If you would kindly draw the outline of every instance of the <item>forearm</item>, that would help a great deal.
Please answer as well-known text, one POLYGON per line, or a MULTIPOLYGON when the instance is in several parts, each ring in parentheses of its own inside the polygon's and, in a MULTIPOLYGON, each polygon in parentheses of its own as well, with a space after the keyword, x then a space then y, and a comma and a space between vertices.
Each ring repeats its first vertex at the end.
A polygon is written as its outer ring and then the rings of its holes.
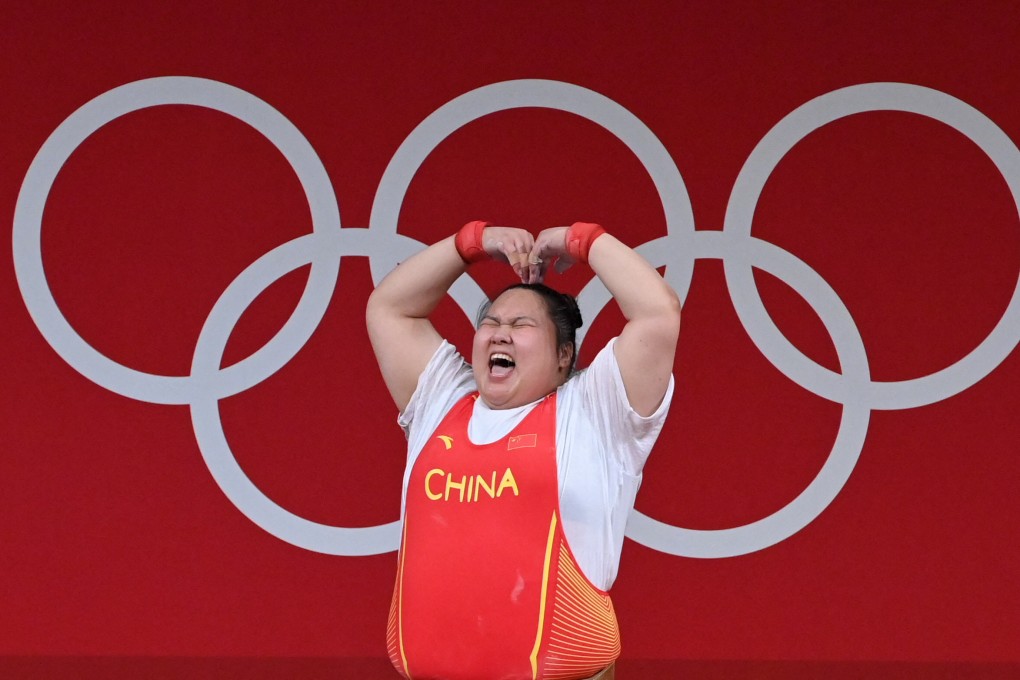
POLYGON ((629 321, 661 318, 666 325, 679 325, 680 304, 677 295, 652 266, 640 255, 608 233, 596 239, 591 245, 588 255, 588 265, 604 284, 618 304, 625 318, 629 321))
POLYGON ((457 278, 466 271, 467 265, 458 253, 454 245, 454 237, 451 236, 436 243, 401 263, 388 274, 370 296, 368 304, 369 325, 374 315, 384 314, 405 319, 425 319, 436 307, 457 278))
POLYGON ((659 406, 668 388, 679 333, 680 315, 680 303, 677 295, 650 264, 634 251, 609 234, 604 234, 591 243, 587 259, 590 266, 616 300, 627 322, 618 337, 614 350, 629 401, 636 412, 644 416, 651 415, 659 406))
POLYGON ((494 257, 506 262, 508 255, 514 257, 519 271, 527 260, 533 241, 531 235, 520 229, 488 226, 485 222, 469 222, 458 234, 439 241, 400 264, 388 274, 370 296, 366 310, 366 319, 369 336, 383 377, 399 411, 405 408, 415 388, 418 378, 443 340, 428 318, 453 284, 467 269, 469 261, 478 261, 494 257))
POLYGON ((458 253, 450 236, 407 259, 388 274, 370 296, 366 310, 367 329, 384 381, 399 411, 403 411, 412 395, 419 376, 442 341, 428 318, 453 283, 466 270, 466 264, 458 253))

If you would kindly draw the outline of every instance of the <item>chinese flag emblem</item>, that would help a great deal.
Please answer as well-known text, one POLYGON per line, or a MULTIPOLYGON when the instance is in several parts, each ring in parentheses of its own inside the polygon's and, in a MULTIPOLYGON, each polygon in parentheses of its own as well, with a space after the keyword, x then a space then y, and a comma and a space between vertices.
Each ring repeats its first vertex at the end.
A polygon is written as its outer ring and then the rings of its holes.
POLYGON ((537 444, 537 434, 531 433, 533 434, 527 434, 512 436, 509 438, 508 443, 507 450, 529 447, 535 447, 537 444))

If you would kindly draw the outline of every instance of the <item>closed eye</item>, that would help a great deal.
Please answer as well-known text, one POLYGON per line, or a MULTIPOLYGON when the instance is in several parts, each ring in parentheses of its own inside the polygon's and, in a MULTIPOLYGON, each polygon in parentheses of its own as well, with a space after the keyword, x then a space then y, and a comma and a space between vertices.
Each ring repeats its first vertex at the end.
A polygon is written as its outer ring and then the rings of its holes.
POLYGON ((492 328, 507 325, 516 329, 537 327, 537 323, 532 317, 517 317, 502 323, 500 320, 493 317, 484 317, 479 323, 479 327, 488 327, 492 328))

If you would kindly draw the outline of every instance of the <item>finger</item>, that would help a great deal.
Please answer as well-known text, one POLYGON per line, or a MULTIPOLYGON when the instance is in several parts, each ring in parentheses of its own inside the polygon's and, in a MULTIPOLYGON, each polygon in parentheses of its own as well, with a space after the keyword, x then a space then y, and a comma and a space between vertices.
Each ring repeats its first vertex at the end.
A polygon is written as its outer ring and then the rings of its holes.
POLYGON ((565 255, 558 257, 555 263, 554 268, 558 274, 562 274, 575 264, 575 260, 565 255))
POLYGON ((527 283, 529 266, 528 263, 528 254, 519 250, 515 250, 509 253, 508 261, 515 273, 523 282, 527 283))
POLYGON ((534 283, 543 283, 547 269, 551 261, 549 260, 544 260, 536 261, 534 258, 530 259, 528 264, 529 274, 529 282, 534 283))
POLYGON ((527 268, 528 264, 528 255, 527 251, 521 250, 515 251, 514 258, 515 263, 519 268, 523 269, 527 268))
POLYGON ((526 259, 526 254, 521 253, 519 245, 515 242, 511 241, 506 243, 502 242, 498 243, 498 248, 503 255, 505 259, 516 271, 520 265, 523 255, 526 259))
POLYGON ((497 241, 495 244, 497 251, 503 255, 503 257, 509 261, 509 255, 506 248, 505 244, 501 241, 497 241))
POLYGON ((528 277, 528 283, 539 283, 542 279, 542 271, 543 259, 541 253, 541 247, 536 244, 531 250, 527 257, 528 277))

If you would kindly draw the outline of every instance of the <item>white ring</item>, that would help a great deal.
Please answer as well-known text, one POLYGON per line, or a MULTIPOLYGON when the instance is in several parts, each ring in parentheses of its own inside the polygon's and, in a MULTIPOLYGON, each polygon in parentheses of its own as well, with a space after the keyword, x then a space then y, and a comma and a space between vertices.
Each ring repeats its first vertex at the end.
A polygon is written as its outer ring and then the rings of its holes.
MULTIPOLYGON (((957 130, 977 145, 989 158, 1005 179, 1020 213, 1020 152, 1006 134, 984 115, 969 105, 942 92, 914 85, 893 83, 872 83, 836 90, 806 103, 786 116, 759 143, 749 157, 736 180, 726 212, 724 230, 735 235, 750 236, 754 211, 764 185, 779 162, 792 147, 819 127, 846 116, 864 112, 886 110, 916 113, 939 121, 957 130)), ((1020 280, 1018 276, 1018 283, 1001 318, 989 335, 970 353, 950 366, 923 377, 897 381, 875 381, 864 387, 870 407, 874 409, 905 409, 934 403, 958 394, 985 377, 1009 355, 1020 340, 1020 280)), ((843 376, 819 365, 792 345, 771 320, 758 294, 750 268, 724 259, 726 281, 731 290, 748 293, 734 298, 737 313, 752 339, 776 368, 800 386, 833 401, 842 401, 846 392, 843 376)))
MULTIPOLYGON (((229 500, 254 523, 277 538, 304 549, 331 555, 356 556, 379 554, 396 549, 399 541, 400 526, 398 521, 362 528, 338 527, 317 523, 294 514, 269 499, 246 475, 233 454, 224 432, 219 409, 219 395, 209 390, 191 403, 192 423, 203 457, 214 479, 229 500)), ((326 242, 312 234, 292 240, 268 253, 251 265, 234 280, 217 302, 209 316, 197 343, 192 366, 192 375, 199 376, 214 375, 221 360, 228 339, 239 318, 258 295, 279 278, 306 264, 311 258, 324 257, 339 262, 343 254, 360 254, 358 246, 364 244, 364 230, 342 229, 339 239, 326 242)), ((293 337, 290 341, 304 344, 307 338, 293 337)))
POLYGON ((841 366, 848 376, 843 411, 838 432, 830 454, 817 475, 795 499, 771 515, 740 527, 717 530, 693 530, 678 527, 649 518, 636 509, 631 512, 626 535, 645 546, 673 555, 702 558, 732 557, 764 549, 790 537, 813 521, 834 499, 850 477, 862 450, 868 427, 870 410, 863 398, 863 387, 868 383, 869 371, 863 342, 849 312, 835 293, 815 271, 786 251, 770 243, 749 237, 745 238, 715 231, 698 231, 694 243, 697 258, 720 258, 736 266, 757 267, 780 279, 803 297, 816 313, 833 339, 841 366))
POLYGON ((125 114, 149 107, 171 104, 189 104, 223 112, 250 125, 278 149, 293 168, 308 199, 314 233, 326 244, 336 237, 340 224, 337 202, 328 175, 309 143, 287 119, 266 103, 240 89, 214 81, 185 77, 165 77, 139 81, 115 88, 88 102, 61 123, 44 143, 29 168, 16 204, 13 233, 14 268, 28 311, 45 339, 70 366, 92 381, 118 394, 151 403, 186 404, 201 396, 220 376, 229 375, 237 391, 251 387, 286 364, 302 346, 293 343, 295 337, 309 337, 324 313, 333 291, 340 261, 330 261, 321 253, 312 253, 310 278, 294 311, 277 334, 259 351, 224 371, 202 377, 201 382, 190 376, 163 376, 135 370, 118 363, 95 350, 71 327, 57 305, 47 282, 41 254, 42 214, 55 178, 69 157, 85 139, 104 125, 125 114))
MULTIPOLYGON (((491 84, 460 95, 432 113, 415 128, 398 148, 383 174, 370 214, 370 229, 376 233, 396 234, 400 210, 409 185, 424 161, 447 137, 464 125, 495 112, 528 107, 553 109, 577 115, 601 126, 626 145, 647 170, 663 205, 667 231, 679 243, 686 243, 694 234, 693 212, 686 186, 672 158, 662 144, 640 119, 616 102, 600 94, 579 86, 558 81, 527 79, 491 84)), ((484 294, 470 276, 461 276, 450 290, 450 294, 470 320, 484 299, 484 294)), ((693 259, 681 248, 679 266, 666 268, 666 279, 684 297, 689 287, 693 269, 693 259)), ((376 285, 398 262, 391 257, 385 260, 371 259, 372 276, 376 285)), ((578 348, 584 337, 578 336, 578 348)))
MULTIPOLYGON (((278 538, 309 550, 338 555, 371 555, 397 548, 399 522, 358 529, 321 525, 291 514, 268 499, 244 474, 229 448, 219 417, 218 400, 260 383, 293 358, 316 329, 332 296, 342 255, 368 255, 376 284, 387 270, 425 245, 397 232, 397 221, 407 188, 426 157, 452 132, 486 114, 521 107, 550 108, 576 114, 600 125, 626 144, 648 171, 663 204, 668 233, 636 249, 656 266, 666 264, 666 279, 685 298, 697 258, 721 258, 737 315, 755 344, 778 370, 802 387, 845 406, 836 439, 826 463, 805 490, 780 511, 745 526, 715 531, 694 531, 665 524, 634 511, 627 535, 650 547, 672 554, 706 558, 740 555, 776 544, 809 524, 835 498, 853 470, 865 439, 871 410, 915 407, 939 401, 963 391, 986 376, 1014 349, 1020 337, 1020 278, 1005 312, 990 334, 967 356, 947 368, 920 378, 891 382, 871 382, 864 346, 856 325, 840 298, 814 270, 786 251, 751 236, 751 224, 761 190, 782 157, 810 132, 844 116, 875 110, 909 111, 934 118, 960 131, 984 151, 1004 176, 1020 212, 1020 152, 1006 135, 979 111, 948 95, 914 85, 879 83, 841 89, 808 102, 784 118, 756 146, 734 184, 722 232, 695 231, 689 197, 676 165, 651 130, 622 106, 590 90, 556 81, 524 80, 493 84, 462 95, 438 109, 413 130, 388 164, 373 202, 369 229, 341 229, 335 194, 320 160, 299 131, 274 108, 240 89, 203 79, 171 77, 136 82, 111 90, 78 109, 49 136, 29 168, 15 208, 13 253, 16 277, 29 312, 45 339, 73 368, 92 381, 122 395, 151 403, 190 404, 197 440, 214 479, 240 511, 278 538), (48 288, 41 256, 41 216, 57 173, 77 147, 97 129, 125 113, 162 104, 192 104, 224 112, 254 127, 279 149, 297 173, 311 208, 313 232, 283 244, 258 259, 228 286, 207 317, 197 342, 190 376, 160 376, 130 369, 97 352, 67 323, 48 288), (783 336, 765 310, 753 280, 752 267, 761 268, 788 284, 808 302, 832 337, 842 373, 826 370, 802 354, 783 336), (312 263, 304 293, 288 320, 266 345, 234 366, 220 368, 224 348, 241 314, 266 287, 290 271, 312 263), (665 262, 672 253, 680 264, 665 262)), ((594 278, 577 297, 585 317, 594 321, 610 298, 602 283, 594 278)), ((449 292, 469 317, 483 295, 471 277, 460 277, 449 292)))

